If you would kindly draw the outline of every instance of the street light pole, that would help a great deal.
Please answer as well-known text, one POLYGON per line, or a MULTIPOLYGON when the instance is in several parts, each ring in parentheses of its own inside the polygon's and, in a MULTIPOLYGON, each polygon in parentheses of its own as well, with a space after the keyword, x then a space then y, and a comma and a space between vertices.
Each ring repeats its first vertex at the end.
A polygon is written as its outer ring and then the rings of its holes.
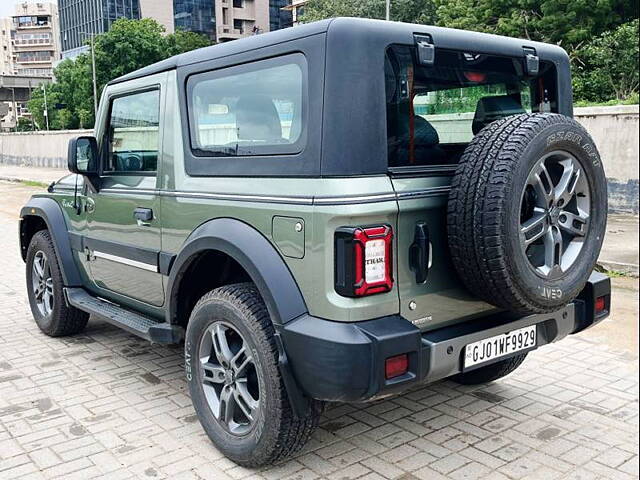
POLYGON ((44 106, 45 108, 44 113, 46 124, 46 130, 49 131, 49 118, 48 111, 47 98, 46 87, 46 83, 41 87, 43 87, 44 95, 44 106))
POLYGON ((94 40, 94 34, 86 32, 78 32, 81 34, 89 36, 90 40, 91 55, 92 67, 93 94, 94 100, 94 118, 97 118, 98 106, 97 86, 96 71, 95 59, 94 40))
POLYGON ((386 20, 389 21, 390 19, 390 0, 386 0, 386 20))

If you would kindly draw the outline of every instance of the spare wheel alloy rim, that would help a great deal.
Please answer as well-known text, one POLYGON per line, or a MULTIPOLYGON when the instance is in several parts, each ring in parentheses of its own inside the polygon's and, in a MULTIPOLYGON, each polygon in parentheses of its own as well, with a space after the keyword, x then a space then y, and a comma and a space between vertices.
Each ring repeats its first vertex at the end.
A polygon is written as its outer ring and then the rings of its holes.
POLYGON ((565 151, 558 150, 545 155, 534 165, 529 174, 521 197, 519 234, 522 251, 536 274, 546 279, 557 279, 566 273, 576 262, 583 247, 589 232, 591 211, 591 195, 584 169, 576 157, 565 151))

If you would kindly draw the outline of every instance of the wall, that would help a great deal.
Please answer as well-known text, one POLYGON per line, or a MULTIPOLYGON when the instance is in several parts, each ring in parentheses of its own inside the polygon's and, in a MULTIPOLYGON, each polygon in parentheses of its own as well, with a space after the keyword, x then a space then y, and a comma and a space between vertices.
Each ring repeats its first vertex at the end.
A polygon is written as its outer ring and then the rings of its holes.
MULTIPOLYGON (((592 135, 603 159, 608 180, 609 196, 609 207, 613 211, 638 213, 639 175, 639 106, 628 106, 575 108, 575 117, 592 135)), ((0 164, 40 166, 65 168, 68 139, 76 136, 91 134, 91 130, 77 131, 0 134, 0 164)), ((471 121, 462 115, 455 118, 440 119, 447 122, 459 122, 461 131, 471 121)), ((430 119, 437 128, 441 128, 434 119, 430 119)))
POLYGON ((67 162, 67 152, 69 140, 74 137, 93 134, 93 130, 75 130, 71 131, 7 133, 0 134, 0 164, 17 165, 39 167, 66 168, 67 162))

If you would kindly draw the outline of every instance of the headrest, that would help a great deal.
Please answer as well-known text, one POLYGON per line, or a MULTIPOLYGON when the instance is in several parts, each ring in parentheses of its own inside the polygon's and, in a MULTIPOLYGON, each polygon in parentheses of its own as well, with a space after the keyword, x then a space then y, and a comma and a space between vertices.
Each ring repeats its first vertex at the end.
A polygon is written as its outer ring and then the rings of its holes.
POLYGON ((439 144, 439 137, 435 128, 424 118, 416 115, 414 118, 414 141, 416 146, 434 146, 439 144))
POLYGON ((512 115, 526 113, 519 101, 512 96, 502 95, 500 96, 490 96, 479 99, 477 105, 472 125, 472 130, 474 135, 478 133, 483 128, 492 122, 506 117, 512 115))
POLYGON ((271 98, 265 95, 247 95, 240 98, 235 105, 236 125, 239 140, 282 141, 282 128, 280 118, 276 108, 271 98))

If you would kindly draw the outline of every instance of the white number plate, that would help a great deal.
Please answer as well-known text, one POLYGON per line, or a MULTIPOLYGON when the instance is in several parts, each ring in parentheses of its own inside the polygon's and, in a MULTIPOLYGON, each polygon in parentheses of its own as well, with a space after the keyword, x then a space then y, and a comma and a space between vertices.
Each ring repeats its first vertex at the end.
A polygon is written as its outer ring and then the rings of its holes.
POLYGON ((536 325, 532 325, 504 334, 499 335, 478 341, 468 345, 465 347, 464 364, 465 369, 485 362, 509 355, 519 351, 530 349, 536 347, 537 342, 536 329, 536 325))

